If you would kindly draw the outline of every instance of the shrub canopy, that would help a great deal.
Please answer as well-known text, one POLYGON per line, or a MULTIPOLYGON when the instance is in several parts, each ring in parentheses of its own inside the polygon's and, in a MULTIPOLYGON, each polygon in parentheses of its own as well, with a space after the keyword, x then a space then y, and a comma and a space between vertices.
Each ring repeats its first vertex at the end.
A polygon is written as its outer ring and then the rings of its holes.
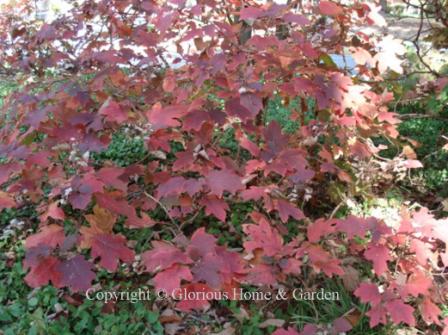
MULTIPOLYGON (((399 42, 390 37, 369 35, 362 27, 385 23, 374 5, 360 1, 347 6, 324 0, 316 6, 293 1, 286 5, 233 1, 198 0, 194 4, 182 0, 162 1, 86 1, 52 23, 38 24, 23 12, 27 6, 14 8, 20 19, 4 17, 0 41, 0 59, 5 71, 21 73, 22 89, 5 100, 1 132, 0 209, 34 204, 40 215, 39 231, 26 239, 26 281, 32 288, 50 284, 75 292, 87 290, 94 283, 98 267, 113 272, 128 264, 126 270, 137 275, 150 272, 155 290, 224 291, 243 285, 294 287, 308 276, 342 277, 352 284, 352 293, 369 306, 370 325, 402 322, 411 326, 429 324, 442 325, 439 306, 443 299, 436 277, 446 265, 446 222, 434 219, 425 207, 419 210, 403 208, 400 217, 386 222, 378 217, 335 216, 341 199, 367 197, 380 183, 401 177, 407 169, 421 166, 419 162, 403 155, 385 164, 377 155, 386 146, 374 144, 373 138, 384 138, 396 143, 398 117, 387 108, 393 96, 382 82, 388 73, 402 73, 400 57, 405 51, 399 42), (144 157, 119 164, 104 154, 116 133, 126 134, 144 142, 144 157), (266 118, 266 108, 273 99, 288 109, 287 118, 298 126, 295 131, 284 132, 280 123, 266 118), (133 243, 126 236, 126 231, 151 229, 150 247, 133 243), (229 217, 241 203, 248 208, 243 224, 234 224, 229 217), (346 67, 345 58, 352 57, 356 66, 346 67), (218 239, 223 233, 234 237, 229 240, 218 239), (137 253, 143 267, 134 262, 137 253)), ((177 302, 178 310, 208 309, 211 300, 177 302)), ((334 322, 334 331, 346 331, 350 326, 345 318, 334 322)), ((291 328, 283 333, 296 334, 291 328)))

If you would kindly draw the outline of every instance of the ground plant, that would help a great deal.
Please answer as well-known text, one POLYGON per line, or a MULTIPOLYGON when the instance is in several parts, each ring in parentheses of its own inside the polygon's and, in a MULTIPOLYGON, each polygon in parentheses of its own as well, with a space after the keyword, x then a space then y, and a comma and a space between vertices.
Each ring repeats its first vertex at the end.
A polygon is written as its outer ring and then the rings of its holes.
MULTIPOLYGON (((86 334, 264 334, 287 335, 336 334, 390 334, 401 329, 428 334, 448 334, 446 311, 448 220, 415 201, 398 201, 387 215, 376 215, 374 210, 356 210, 387 197, 397 188, 407 186, 409 175, 422 168, 427 147, 416 148, 415 133, 400 135, 396 82, 405 74, 403 44, 392 36, 373 33, 365 27, 387 25, 375 2, 297 1, 187 1, 89 0, 77 2, 50 22, 35 20, 33 2, 16 1, 4 6, 0 34, 0 71, 16 80, 2 100, 0 139, 0 203, 4 256, 0 265, 1 281, 17 288, 13 291, 0 291, 0 318, 7 334, 86 334), (338 300, 297 297, 299 288, 303 292, 338 292, 338 300), (134 303, 130 294, 142 289, 149 293, 134 303), (354 61, 354 67, 348 66, 347 57, 354 61)), ((447 82, 439 73, 428 71, 434 81, 424 93, 440 97, 447 82)), ((432 189, 443 190, 444 175, 428 186, 432 189)), ((404 127, 403 133, 421 125, 415 120, 404 127)), ((436 128, 445 132, 446 122, 436 128)))

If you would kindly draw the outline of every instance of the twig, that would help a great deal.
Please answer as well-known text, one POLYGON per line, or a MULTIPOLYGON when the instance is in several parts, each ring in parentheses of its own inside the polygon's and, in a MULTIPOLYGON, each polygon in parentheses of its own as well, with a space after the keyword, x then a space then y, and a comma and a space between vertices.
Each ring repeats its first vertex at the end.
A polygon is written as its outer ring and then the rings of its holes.
POLYGON ((162 209, 176 228, 177 227, 178 231, 179 229, 179 228, 175 221, 169 213, 168 209, 158 200, 151 195, 145 191, 144 194, 149 198, 158 204, 162 209))
POLYGON ((416 50, 416 54, 419 59, 419 60, 434 76, 439 77, 441 76, 438 72, 431 68, 431 66, 424 60, 422 55, 421 54, 421 50, 419 45, 419 41, 422 31, 424 20, 424 13, 425 15, 424 8, 426 1, 425 3, 421 4, 419 8, 420 8, 420 21, 418 30, 416 35, 413 41, 413 45, 415 46, 416 50))
POLYGON ((337 212, 340 208, 345 202, 343 199, 334 209, 331 214, 330 213, 329 219, 332 219, 337 212))

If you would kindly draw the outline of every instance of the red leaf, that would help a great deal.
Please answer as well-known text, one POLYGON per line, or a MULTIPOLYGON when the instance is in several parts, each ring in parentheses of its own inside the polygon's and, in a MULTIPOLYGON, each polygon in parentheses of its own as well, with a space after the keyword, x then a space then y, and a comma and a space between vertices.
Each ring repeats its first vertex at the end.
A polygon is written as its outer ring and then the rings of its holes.
POLYGON ((151 110, 147 112, 147 117, 153 129, 156 130, 171 127, 175 127, 180 126, 179 120, 188 110, 182 105, 173 105, 162 108, 159 104, 155 104, 151 110))
POLYGON ((448 317, 447 317, 443 319, 443 323, 445 326, 443 330, 442 335, 448 335, 448 317))
POLYGON ((374 306, 365 314, 370 317, 370 327, 372 328, 376 326, 381 323, 382 324, 386 324, 387 322, 387 316, 385 307, 381 304, 379 304, 374 306))
POLYGON ((225 264, 225 260, 221 257, 213 253, 208 253, 202 258, 200 262, 196 263, 191 270, 194 276, 195 281, 202 281, 214 288, 218 288, 223 284, 222 278, 220 273, 220 269, 224 268, 225 264))
POLYGON ((179 176, 176 176, 169 178, 166 182, 160 183, 157 189, 157 198, 161 198, 172 195, 179 195, 184 192, 184 185, 186 181, 187 180, 183 177, 179 176))
POLYGON ((205 228, 201 228, 197 230, 192 236, 191 241, 187 249, 187 252, 191 258, 196 259, 200 257, 204 257, 207 253, 215 251, 216 243, 216 238, 212 235, 205 232, 205 228))
POLYGON ((255 116, 249 109, 242 105, 240 98, 234 98, 232 99, 227 101, 225 105, 226 110, 228 114, 232 116, 237 117, 244 121, 251 118, 255 116))
POLYGON ((102 181, 105 185, 112 186, 117 189, 125 192, 127 190, 127 186, 128 182, 127 181, 120 178, 125 172, 126 171, 122 168, 116 167, 104 167, 97 171, 96 174, 97 178, 102 181))
POLYGON ((268 187, 251 186, 250 188, 245 190, 240 193, 241 198, 245 201, 252 200, 258 200, 266 196, 269 192, 269 187, 268 187))
POLYGON ((159 269, 163 270, 175 264, 188 264, 192 262, 191 259, 180 250, 172 245, 168 243, 160 241, 152 241, 153 249, 142 254, 142 260, 146 267, 147 271, 151 272, 158 271, 159 269))
POLYGON ((333 334, 339 334, 346 333, 352 329, 353 328, 349 321, 344 317, 340 317, 333 321, 333 334))
POLYGON ((313 324, 306 324, 303 329, 300 333, 299 335, 315 335, 319 334, 319 332, 320 328, 313 324))
POLYGON ((410 295, 416 297, 420 294, 425 295, 429 294, 429 290, 433 285, 433 280, 429 277, 425 275, 422 271, 416 271, 409 277, 407 282, 401 291, 401 296, 404 297, 410 295))
POLYGON ((134 261, 134 252, 126 246, 126 238, 121 235, 103 234, 99 234, 92 237, 91 244, 91 250, 92 258, 101 257, 100 265, 106 269, 113 272, 115 271, 118 265, 119 260, 123 261, 128 263, 134 261))
POLYGON ((282 134, 281 128, 276 121, 271 121, 267 127, 263 129, 263 133, 265 140, 265 147, 261 155, 261 156, 265 161, 269 161, 281 152, 284 147, 288 144, 288 137, 282 134))
POLYGON ((283 241, 280 235, 276 229, 272 228, 268 221, 263 216, 259 215, 258 217, 259 219, 257 224, 247 224, 243 225, 243 229, 246 235, 250 236, 250 241, 244 242, 244 247, 247 252, 252 252, 257 249, 263 250, 264 255, 269 256, 274 256, 282 252, 283 245, 283 241))
POLYGON ((199 131, 201 127, 204 122, 208 122, 211 119, 210 114, 205 111, 201 110, 194 110, 190 112, 189 112, 184 119, 183 125, 183 129, 188 130, 186 131, 192 130, 199 131))
POLYGON ((277 281, 277 273, 274 272, 274 267, 266 264, 257 264, 250 268, 247 279, 248 282, 255 285, 274 285, 277 281))
POLYGON ((194 279, 188 267, 176 264, 159 273, 153 278, 154 285, 157 291, 162 291, 166 292, 171 297, 180 287, 181 280, 185 280, 190 281, 194 279))
POLYGON ((356 236, 363 238, 367 232, 369 227, 370 227, 368 219, 360 218, 351 215, 346 218, 338 221, 336 228, 341 231, 347 234, 347 239, 352 239, 356 236))
POLYGON ((240 12, 240 19, 245 20, 254 20, 262 16, 264 11, 262 9, 254 7, 244 7, 246 8, 242 8, 240 12))
POLYGON ((244 189, 244 185, 243 185, 240 177, 231 171, 227 170, 213 170, 207 174, 206 179, 207 184, 211 190, 211 194, 221 197, 224 191, 228 191, 229 193, 233 194, 240 190, 244 189))
POLYGON ((329 1, 320 1, 319 4, 319 9, 321 13, 321 14, 331 16, 337 16, 343 14, 343 8, 339 5, 333 2, 329 1))
POLYGON ((176 81, 174 76, 172 75, 168 75, 164 78, 162 88, 163 86, 164 91, 171 93, 173 92, 176 87, 176 81))
POLYGON ((177 296, 181 301, 177 303, 176 307, 180 310, 185 312, 189 311, 193 309, 198 310, 204 310, 208 309, 210 305, 208 300, 202 298, 202 294, 205 297, 208 292, 214 292, 211 288, 204 284, 200 283, 193 283, 183 286, 182 288, 177 296), (195 292, 197 299, 189 299, 187 295, 191 292, 195 292), (199 293, 203 291, 203 294, 199 293))
POLYGON ((315 243, 319 241, 321 237, 332 233, 335 231, 334 222, 335 224, 336 220, 326 220, 321 218, 321 219, 316 220, 314 223, 310 224, 307 228, 307 235, 308 239, 311 243, 315 243))
POLYGON ((331 277, 336 274, 337 275, 343 275, 344 273, 343 269, 340 266, 340 261, 337 259, 331 257, 330 254, 323 249, 319 246, 312 245, 307 249, 308 251, 312 267, 318 272, 323 271, 327 276, 331 277))
POLYGON ((43 214, 40 217, 40 221, 43 222, 47 221, 49 217, 50 217, 56 220, 64 220, 65 218, 65 214, 63 210, 58 206, 58 202, 52 202, 48 207, 47 211, 43 214))
POLYGON ((44 23, 41 27, 36 36, 40 40, 50 40, 55 39, 57 35, 56 32, 57 32, 54 26, 50 24, 44 23))
POLYGON ((81 291, 85 291, 91 287, 91 282, 95 279, 96 275, 92 270, 93 264, 85 260, 83 256, 78 255, 74 257, 61 263, 57 267, 57 271, 61 273, 60 282, 61 286, 68 286, 71 290, 76 292, 81 291))
POLYGON ((360 285, 354 292, 355 295, 360 298, 361 302, 366 303, 371 303, 372 305, 376 305, 380 303, 381 301, 381 295, 377 285, 365 282, 360 284, 360 285))
POLYGON ((25 243, 25 247, 28 249, 41 245, 45 245, 54 248, 59 245, 60 247, 64 241, 65 237, 63 228, 61 226, 54 224, 50 224, 42 227, 40 232, 36 234, 30 236, 26 239, 25 243))
POLYGON ((428 297, 425 297, 420 308, 423 320, 429 325, 434 324, 441 326, 441 321, 440 323, 439 316, 441 315, 441 311, 438 306, 433 303, 428 297))
POLYGON ((385 306, 392 319, 393 322, 398 325, 399 323, 403 322, 411 326, 415 326, 415 319, 413 315, 414 308, 409 305, 404 303, 401 299, 396 299, 392 301, 387 302, 385 306))
POLYGON ((220 199, 214 196, 210 196, 206 198, 205 198, 201 201, 201 205, 206 207, 205 208, 205 213, 208 215, 213 215, 220 220, 224 222, 225 222, 226 218, 226 211, 230 209, 229 208, 228 204, 222 199, 220 199))
POLYGON ((104 115, 105 115, 107 121, 119 123, 121 123, 127 120, 128 118, 127 113, 124 112, 120 105, 111 98, 109 97, 103 104, 99 110, 99 114, 104 115))
MULTIPOLYGON (((4 164, 0 165, 0 185, 1 185, 7 181, 10 177, 10 175, 14 173, 14 172, 21 171, 22 167, 23 168, 21 164, 15 163, 6 163, 8 164, 4 164)), ((8 195, 7 194, 2 192, 2 194, 8 195)))
POLYGON ((112 196, 112 194, 104 193, 96 193, 95 198, 99 206, 108 210, 113 213, 123 215, 127 217, 126 224, 130 227, 134 228, 138 228, 149 227, 155 224, 155 223, 149 216, 144 213, 141 214, 141 218, 137 216, 136 209, 130 205, 128 203, 126 200, 117 199, 112 196))
POLYGON ((251 116, 251 117, 255 117, 262 109, 263 108, 263 104, 262 99, 258 95, 251 93, 242 93, 240 97, 240 104, 244 107, 250 112, 251 116))
POLYGON ((291 217, 297 220, 301 220, 305 218, 305 217, 302 211, 296 207, 286 200, 279 199, 274 201, 276 208, 279 213, 281 221, 285 223, 287 222, 289 217, 291 217))
POLYGON ((387 263, 391 258, 390 254, 389 253, 389 249, 383 245, 371 245, 364 253, 365 258, 373 262, 373 266, 374 270, 377 275, 382 275, 387 269, 387 263))
POLYGON ((256 144, 251 141, 245 136, 244 135, 239 138, 239 142, 241 146, 242 147, 250 152, 254 157, 258 157, 260 153, 260 150, 256 144))
POLYGON ((13 198, 8 194, 4 192, 0 191, 0 211, 1 211, 6 208, 12 208, 16 206, 16 204, 13 198))
POLYGON ((26 269, 31 268, 30 272, 25 276, 25 282, 30 286, 34 288, 46 285, 51 282, 58 288, 60 284, 61 274, 56 270, 60 262, 56 257, 50 255, 50 251, 48 247, 42 245, 38 247, 34 247, 27 251, 26 256, 24 262, 24 268, 26 269))

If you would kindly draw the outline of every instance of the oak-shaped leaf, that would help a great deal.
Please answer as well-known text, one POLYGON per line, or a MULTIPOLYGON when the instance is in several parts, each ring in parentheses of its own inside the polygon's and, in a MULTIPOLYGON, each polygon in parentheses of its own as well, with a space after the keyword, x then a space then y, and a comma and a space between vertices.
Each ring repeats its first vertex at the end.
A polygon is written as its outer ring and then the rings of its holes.
POLYGON ((276 267, 266 264, 254 264, 249 270, 247 276, 246 281, 251 284, 256 285, 274 285, 277 281, 277 277, 278 273, 276 267))
POLYGON ((153 249, 149 250, 142 254, 142 261, 145 266, 147 271, 152 272, 160 270, 164 270, 170 267, 175 264, 189 264, 193 261, 182 251, 173 245, 166 242, 160 241, 153 241, 152 243, 153 249))
POLYGON ((179 119, 186 114, 187 110, 186 106, 180 105, 174 105, 163 107, 159 104, 155 104, 146 114, 149 122, 154 130, 156 130, 171 127, 176 127, 181 125, 179 119))
POLYGON ((126 225, 132 228, 141 228, 153 226, 155 223, 146 213, 142 212, 140 218, 137 214, 136 209, 132 206, 124 199, 123 200, 121 196, 117 197, 112 193, 96 193, 95 196, 98 205, 103 208, 108 210, 113 213, 126 216, 127 218, 126 225))
POLYGON ((301 210, 295 206, 290 202, 286 200, 280 199, 276 199, 274 202, 277 211, 278 211, 280 218, 283 223, 285 223, 288 221, 289 217, 291 217, 297 220, 301 220, 305 218, 305 216, 301 210))
POLYGON ((233 172, 229 170, 211 170, 206 176, 206 183, 210 189, 211 193, 217 196, 217 197, 221 197, 224 191, 228 191, 229 193, 234 194, 238 191, 244 189, 244 185, 242 183, 242 179, 238 175, 233 172))
POLYGON ((410 296, 417 297, 420 295, 427 296, 431 287, 433 286, 433 280, 431 276, 427 275, 421 270, 417 270, 411 274, 407 280, 406 284, 402 288, 400 291, 400 295, 403 297, 410 296))
POLYGON ((440 323, 439 316, 441 315, 441 311, 439 307, 435 304, 433 303, 429 297, 425 297, 420 307, 421 314, 423 319, 428 325, 435 324, 441 326, 441 321, 440 323))
POLYGON ((407 324, 412 327, 415 326, 415 319, 413 314, 414 308, 409 305, 405 303, 400 299, 396 299, 391 301, 390 301, 385 304, 386 309, 390 315, 393 322, 398 325, 402 322, 407 324))
POLYGON ((64 229, 60 226, 55 224, 51 224, 42 227, 39 233, 37 233, 28 237, 25 242, 25 247, 28 249, 41 245, 45 245, 54 248, 63 244, 65 238, 64 229))
POLYGON ((61 275, 57 269, 60 263, 59 259, 51 255, 51 247, 44 245, 39 245, 34 247, 28 248, 23 264, 25 269, 31 269, 25 277, 25 282, 30 286, 34 288, 46 285, 51 282, 55 287, 60 287, 61 275))
POLYGON ((336 229, 346 234, 348 239, 352 239, 356 236, 363 238, 367 232, 370 226, 369 223, 369 219, 362 218, 351 215, 350 214, 347 218, 338 220, 336 225, 336 229))
POLYGON ((78 255, 73 257, 58 264, 57 269, 61 276, 60 281, 61 286, 65 286, 70 287, 71 291, 78 292, 85 291, 91 287, 91 282, 95 279, 96 275, 92 270, 93 264, 84 259, 84 256, 78 255))
POLYGON ((208 253, 198 262, 191 268, 195 281, 202 281, 206 283, 211 287, 215 288, 219 288, 223 282, 220 272, 220 269, 224 267, 226 261, 221 257, 214 253, 208 253))
POLYGON ((215 252, 216 244, 216 239, 213 235, 206 233, 205 228, 202 227, 195 231, 191 238, 190 243, 187 248, 187 254, 194 260, 199 259, 197 258, 203 257, 207 254, 211 252, 215 252))
POLYGON ((201 205, 205 206, 205 211, 206 215, 212 215, 224 222, 226 219, 226 213, 229 209, 229 207, 227 203, 222 199, 218 198, 215 196, 209 196, 207 197, 202 199, 201 201, 201 205))
POLYGON ((334 275, 343 275, 344 272, 340 265, 340 260, 332 257, 330 254, 321 247, 317 245, 310 245, 307 249, 308 255, 309 253, 310 264, 315 271, 319 273, 320 271, 324 272, 327 276, 331 277, 334 275))
POLYGON ((183 285, 177 296, 180 301, 176 304, 176 308, 182 311, 187 312, 193 310, 204 310, 208 309, 210 305, 208 300, 206 299, 207 293, 211 293, 215 291, 207 285, 202 283, 191 283, 189 284, 183 285), (188 296, 192 291, 198 297, 195 299, 189 299, 188 296))
POLYGON ((387 262, 392 259, 389 249, 383 245, 370 245, 364 253, 365 258, 373 262, 373 266, 374 270, 377 275, 382 275, 387 269, 387 262))
POLYGON ((381 301, 381 295, 378 286, 372 283, 363 282, 360 285, 354 292, 355 296, 356 296, 364 303, 369 303, 373 305, 378 305, 381 301))
POLYGON ((307 231, 307 235, 308 239, 311 243, 315 243, 319 241, 323 236, 333 233, 335 230, 335 224, 338 220, 326 220, 322 218, 320 218, 315 221, 309 225, 308 224, 307 231))
POLYGON ((170 267, 160 272, 152 279, 154 286, 157 291, 162 291, 166 292, 171 297, 180 287, 182 280, 190 281, 194 279, 189 268, 185 266, 177 264, 175 264, 170 267))
POLYGON ((109 97, 103 104, 100 108, 99 110, 99 114, 104 115, 107 121, 119 123, 121 123, 127 120, 128 118, 127 114, 120 105, 120 104, 115 101, 111 98, 109 97))
POLYGON ((370 318, 369 326, 370 325, 371 329, 379 324, 387 324, 387 311, 383 304, 378 304, 374 306, 365 314, 370 318))
POLYGON ((269 161, 281 152, 285 147, 288 143, 288 137, 282 133, 280 125, 275 121, 271 121, 267 128, 263 129, 263 133, 265 141, 265 145, 263 150, 261 156, 265 161, 269 161))
POLYGON ((264 255, 269 256, 274 256, 281 253, 283 248, 283 240, 281 236, 277 230, 271 226, 267 219, 263 215, 257 216, 258 220, 257 224, 247 224, 243 225, 243 231, 251 240, 244 242, 244 247, 247 252, 252 252, 257 249, 263 250, 264 255))
POLYGON ((47 210, 40 216, 40 220, 42 223, 47 221, 49 217, 50 217, 56 220, 64 220, 65 218, 65 214, 62 208, 58 206, 58 202, 51 202, 53 203, 49 204, 47 210))
POLYGON ((112 232, 116 219, 116 217, 109 211, 97 205, 95 205, 93 209, 93 214, 89 214, 85 215, 86 220, 88 221, 91 227, 95 227, 99 232, 108 233, 112 232))
POLYGON ((128 263, 133 261, 135 256, 134 252, 126 246, 126 239, 123 235, 103 234, 98 234, 93 236, 91 240, 91 254, 94 259, 98 257, 101 259, 99 265, 112 272, 114 272, 117 268, 118 264, 120 260, 128 263))

